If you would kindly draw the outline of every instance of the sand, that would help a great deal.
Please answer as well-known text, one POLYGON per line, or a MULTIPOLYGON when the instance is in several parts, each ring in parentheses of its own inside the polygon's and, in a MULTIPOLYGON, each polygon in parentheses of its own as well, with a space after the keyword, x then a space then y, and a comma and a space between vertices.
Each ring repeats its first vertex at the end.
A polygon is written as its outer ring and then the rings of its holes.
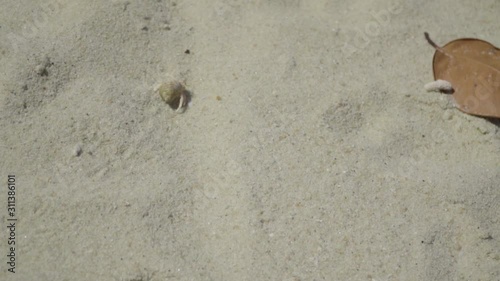
POLYGON ((433 81, 432 60, 434 50, 422 36, 426 30, 439 45, 461 37, 482 38, 499 47, 498 19, 500 4, 497 0, 423 1, 356 0, 352 1, 259 0, 113 1, 24 0, 3 2, 0 12, 0 68, 2 212, 0 280, 371 280, 500 280, 500 123, 468 115, 457 110, 447 95, 425 91, 424 84, 433 81), (157 84, 173 80, 182 81, 193 96, 184 113, 175 112, 153 90, 157 84), (7 203, 8 175, 15 175, 15 273, 11 274, 7 203))

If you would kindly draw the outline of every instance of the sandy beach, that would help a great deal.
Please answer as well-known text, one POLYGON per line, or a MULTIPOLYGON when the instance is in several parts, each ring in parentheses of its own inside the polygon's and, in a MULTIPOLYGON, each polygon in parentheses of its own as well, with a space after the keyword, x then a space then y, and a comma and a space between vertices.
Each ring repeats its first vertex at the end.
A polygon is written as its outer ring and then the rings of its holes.
POLYGON ((432 64, 434 50, 424 38, 426 31, 439 46, 462 37, 480 38, 500 47, 499 0, 451 1, 355 0, 351 1, 303 0, 161 0, 125 1, 21 0, 3 2, 0 11, 0 155, 1 187, 0 280, 101 280, 108 281, 209 280, 278 280, 293 281, 500 280, 500 121, 468 115, 456 109, 449 95, 425 91, 424 85, 434 80, 432 64), (183 83, 191 96, 188 106, 177 112, 164 102, 154 87, 174 80, 183 83))

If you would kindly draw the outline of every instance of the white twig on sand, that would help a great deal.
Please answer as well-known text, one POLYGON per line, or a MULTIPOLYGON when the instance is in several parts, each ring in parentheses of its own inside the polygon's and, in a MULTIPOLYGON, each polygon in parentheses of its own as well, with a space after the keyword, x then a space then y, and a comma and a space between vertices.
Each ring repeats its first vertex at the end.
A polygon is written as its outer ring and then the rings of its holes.
POLYGON ((427 92, 450 92, 454 89, 453 88, 450 82, 443 80, 437 80, 426 84, 424 87, 427 92))

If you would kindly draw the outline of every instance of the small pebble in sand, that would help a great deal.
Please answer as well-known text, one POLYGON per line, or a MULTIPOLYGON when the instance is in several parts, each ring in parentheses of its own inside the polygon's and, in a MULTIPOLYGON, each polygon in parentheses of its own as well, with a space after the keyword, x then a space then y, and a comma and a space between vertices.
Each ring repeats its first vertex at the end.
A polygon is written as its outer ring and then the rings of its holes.
POLYGON ((81 146, 82 145, 79 144, 75 145, 75 146, 73 150, 73 156, 78 157, 82 154, 83 151, 81 146))
POLYGON ((426 84, 424 87, 427 92, 443 92, 448 93, 453 91, 452 85, 448 81, 442 80, 437 80, 426 84))
POLYGON ((50 65, 50 60, 48 57, 44 57, 42 62, 38 65, 35 67, 35 71, 38 75, 43 76, 48 76, 48 72, 47 67, 51 66, 50 65))
POLYGON ((39 64, 41 65, 37 65, 35 68, 36 73, 41 76, 47 76, 48 74, 48 72, 45 65, 39 64))
POLYGON ((173 108, 177 107, 176 112, 187 105, 189 101, 190 97, 189 91, 187 91, 185 87, 181 82, 175 81, 170 81, 172 82, 160 84, 154 91, 158 91, 163 100, 173 108))

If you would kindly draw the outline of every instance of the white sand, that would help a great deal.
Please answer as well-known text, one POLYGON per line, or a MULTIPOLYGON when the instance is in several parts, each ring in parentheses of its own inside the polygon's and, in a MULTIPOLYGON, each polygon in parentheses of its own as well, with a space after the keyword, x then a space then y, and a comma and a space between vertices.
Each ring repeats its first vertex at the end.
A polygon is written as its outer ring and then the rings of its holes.
POLYGON ((426 92, 422 86, 433 80, 431 63, 434 50, 423 37, 424 30, 440 45, 461 37, 478 37, 500 47, 498 28, 499 0, 398 1, 212 0, 84 1, 50 0, 43 7, 35 0, 3 1, 0 11, 0 98, 2 205, 0 216, 7 226, 6 198, 8 173, 17 175, 16 275, 7 271, 7 230, 0 233, 0 280, 454 280, 500 280, 500 125, 455 110, 447 95, 426 92), (182 114, 176 113, 153 92, 154 85, 174 78, 184 82, 193 94, 191 106, 182 114))

